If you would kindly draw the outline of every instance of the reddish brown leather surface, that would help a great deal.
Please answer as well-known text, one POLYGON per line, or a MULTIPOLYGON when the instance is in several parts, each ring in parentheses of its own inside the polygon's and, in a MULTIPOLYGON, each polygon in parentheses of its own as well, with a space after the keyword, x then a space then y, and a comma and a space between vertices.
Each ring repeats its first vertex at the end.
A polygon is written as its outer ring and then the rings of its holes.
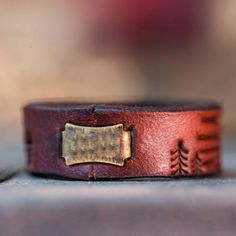
POLYGON ((28 163, 27 168, 31 173, 52 175, 77 179, 92 179, 115 178, 164 176, 169 177, 217 174, 220 170, 220 121, 221 109, 217 104, 199 103, 176 104, 170 103, 165 104, 135 105, 96 105, 69 103, 35 103, 24 107, 25 123, 26 145, 28 157, 28 163), (66 123, 70 123, 83 126, 107 126, 122 123, 125 130, 131 130, 132 134, 132 158, 125 160, 125 165, 122 167, 106 164, 96 163, 87 163, 70 166, 66 166, 63 158, 61 158, 61 132, 64 128, 66 123))

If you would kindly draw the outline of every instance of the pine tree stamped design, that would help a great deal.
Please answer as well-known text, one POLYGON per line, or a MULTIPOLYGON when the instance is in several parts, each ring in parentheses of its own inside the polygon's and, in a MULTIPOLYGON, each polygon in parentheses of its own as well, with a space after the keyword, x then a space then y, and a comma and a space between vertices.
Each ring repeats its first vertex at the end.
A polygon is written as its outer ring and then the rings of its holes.
POLYGON ((203 168, 202 170, 203 163, 202 159, 200 157, 199 152, 196 152, 196 153, 193 159, 192 160, 191 166, 192 172, 192 174, 198 174, 203 173, 203 168))
POLYGON ((189 150, 184 146, 184 142, 179 140, 176 150, 171 151, 171 174, 174 175, 180 176, 183 175, 189 175, 190 173, 188 164, 189 156, 188 158, 189 150))
POLYGON ((212 150, 218 151, 219 147, 215 147, 210 149, 205 149, 199 152, 196 152, 195 156, 191 163, 191 166, 192 174, 204 174, 208 168, 209 168, 213 165, 219 164, 218 161, 219 158, 217 156, 213 156, 213 157, 209 159, 204 161, 202 157, 201 156, 201 152, 207 152, 205 151, 212 152, 214 151, 212 150))

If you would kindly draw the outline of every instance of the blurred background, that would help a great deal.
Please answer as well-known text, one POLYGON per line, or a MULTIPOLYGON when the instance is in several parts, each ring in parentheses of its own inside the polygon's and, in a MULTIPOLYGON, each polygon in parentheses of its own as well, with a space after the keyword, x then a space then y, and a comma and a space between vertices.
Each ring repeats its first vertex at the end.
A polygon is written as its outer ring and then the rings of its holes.
POLYGON ((35 99, 64 98, 74 98, 84 101, 122 101, 140 99, 156 99, 160 98, 179 99, 206 99, 215 100, 223 103, 225 108, 225 115, 224 120, 226 133, 236 131, 236 108, 235 104, 236 94, 236 0, 98 0, 63 0, 59 1, 51 0, 29 0, 13 1, 0 0, 0 97, 0 127, 4 135, 0 136, 1 148, 1 153, 6 153, 5 160, 19 150, 21 139, 21 107, 26 103, 35 99))

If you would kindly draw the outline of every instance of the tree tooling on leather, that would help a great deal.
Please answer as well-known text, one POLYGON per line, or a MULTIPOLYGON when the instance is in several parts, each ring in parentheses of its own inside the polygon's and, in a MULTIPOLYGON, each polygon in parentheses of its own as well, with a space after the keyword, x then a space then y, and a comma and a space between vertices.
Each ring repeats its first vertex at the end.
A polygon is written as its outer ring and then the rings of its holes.
POLYGON ((218 173, 220 169, 220 135, 221 127, 220 123, 221 109, 217 104, 201 103, 188 103, 126 104, 121 105, 113 104, 103 105, 68 103, 33 103, 24 108, 25 120, 25 132, 28 161, 27 169, 33 173, 59 176, 77 179, 96 179, 164 176, 168 177, 209 175, 218 173))
POLYGON ((170 152, 171 156, 171 165, 172 175, 189 175, 202 174, 207 173, 208 169, 212 168, 215 169, 219 169, 220 167, 219 159, 220 143, 219 125, 218 121, 218 117, 214 116, 206 117, 204 116, 200 119, 203 126, 208 124, 212 126, 211 131, 209 132, 205 132, 200 130, 196 137, 197 143, 199 147, 195 152, 195 153, 190 159, 189 155, 189 149, 185 148, 183 140, 179 141, 176 150, 170 152), (201 147, 203 142, 205 147, 201 148, 201 147))

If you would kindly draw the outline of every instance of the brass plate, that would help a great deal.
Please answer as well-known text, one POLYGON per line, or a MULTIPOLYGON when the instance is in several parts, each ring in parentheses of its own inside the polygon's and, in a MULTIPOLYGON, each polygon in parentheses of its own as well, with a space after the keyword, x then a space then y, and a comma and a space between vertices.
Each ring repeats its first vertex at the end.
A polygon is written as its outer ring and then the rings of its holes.
POLYGON ((93 162, 100 163, 106 163, 115 165, 120 166, 124 166, 124 160, 131 157, 131 135, 129 131, 123 131, 123 124, 116 125, 104 127, 90 127, 78 126, 68 123, 65 126, 65 131, 62 132, 62 155, 65 160, 66 165, 70 166, 76 164, 93 162))

